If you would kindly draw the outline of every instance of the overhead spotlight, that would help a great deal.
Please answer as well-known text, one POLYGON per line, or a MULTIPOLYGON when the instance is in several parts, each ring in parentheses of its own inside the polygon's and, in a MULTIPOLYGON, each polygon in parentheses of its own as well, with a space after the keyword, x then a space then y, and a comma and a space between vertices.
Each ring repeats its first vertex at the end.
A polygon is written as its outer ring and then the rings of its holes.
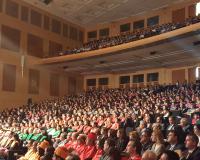
POLYGON ((38 0, 47 5, 48 5, 54 0, 38 0))

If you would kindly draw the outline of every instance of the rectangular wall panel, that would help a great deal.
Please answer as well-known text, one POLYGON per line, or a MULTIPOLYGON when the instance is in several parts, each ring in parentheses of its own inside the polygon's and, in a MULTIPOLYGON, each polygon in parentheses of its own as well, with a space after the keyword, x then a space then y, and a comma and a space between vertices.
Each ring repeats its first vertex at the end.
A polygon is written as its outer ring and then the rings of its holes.
POLYGON ((25 6, 21 6, 21 20, 25 22, 28 22, 29 12, 29 8, 25 6))
POLYGON ((28 54, 34 56, 39 57, 43 57, 43 39, 35 35, 29 34, 28 33, 28 37, 27 50, 28 54))
POLYGON ((172 83, 175 84, 177 82, 181 83, 185 82, 185 78, 186 80, 185 75, 185 69, 182 69, 178 70, 173 70, 172 73, 172 83))
POLYGON ((50 95, 53 96, 59 96, 59 75, 54 73, 53 73, 51 74, 50 75, 50 95))
POLYGON ((174 10, 172 13, 172 21, 173 23, 182 22, 185 20, 185 8, 180 8, 182 9, 174 10))
POLYGON ((29 69, 29 78, 28 89, 28 93, 31 94, 39 94, 40 79, 40 72, 37 70, 33 69, 29 69))
POLYGON ((6 14, 13 17, 18 18, 19 12, 19 4, 12 0, 6 0, 6 14))
POLYGON ((15 91, 16 83, 16 67, 15 65, 5 64, 3 66, 3 76, 2 89, 3 91, 7 91, 14 92, 15 91))
POLYGON ((49 41, 49 56, 59 55, 57 54, 62 51, 62 45, 58 43, 51 41, 49 41))
POLYGON ((21 35, 19 30, 13 28, 7 27, 9 26, 2 25, 2 29, 1 32, 2 36, 1 43, 1 48, 7 49, 12 51, 19 52, 20 50, 20 41, 21 35))
POLYGON ((42 21, 42 17, 41 13, 38 12, 34 10, 31 10, 31 24, 35 25, 36 26, 41 27, 42 21))
POLYGON ((3 10, 3 0, 0 0, 0 14, 3 10))

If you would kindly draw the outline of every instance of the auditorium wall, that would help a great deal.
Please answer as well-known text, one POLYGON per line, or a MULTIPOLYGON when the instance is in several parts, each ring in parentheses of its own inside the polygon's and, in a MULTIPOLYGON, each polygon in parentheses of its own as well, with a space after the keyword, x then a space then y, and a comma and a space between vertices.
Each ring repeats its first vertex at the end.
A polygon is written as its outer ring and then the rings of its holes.
MULTIPOLYGON (((134 16, 134 15, 127 18, 122 19, 113 21, 109 23, 103 23, 96 25, 87 27, 86 31, 85 32, 87 33, 92 31, 96 31, 97 33, 97 38, 95 39, 99 39, 99 30, 106 28, 109 28, 110 33, 109 34, 110 37, 115 36, 120 34, 120 25, 128 23, 130 23, 130 31, 133 31, 133 23, 142 20, 144 20, 144 28, 148 27, 147 26, 147 19, 155 16, 159 16, 159 24, 161 24, 168 23, 173 21, 176 22, 180 20, 185 19, 189 17, 195 16, 195 4, 200 1, 198 0, 192 0, 190 1, 178 3, 173 3, 170 5, 166 7, 164 7, 160 9, 159 8, 151 11, 143 12, 134 16)), ((85 34, 85 38, 84 41, 87 42, 88 40, 87 34, 85 34)))
MULTIPOLYGON (((52 54, 61 49, 66 49, 76 47, 82 44, 82 38, 77 34, 73 31, 79 32, 84 32, 84 29, 77 25, 73 24, 27 4, 20 0, 0 0, 0 73, 0 110, 10 107, 20 106, 26 103, 28 98, 32 98, 33 102, 36 102, 45 99, 65 95, 69 93, 68 80, 68 75, 62 71, 54 70, 45 66, 36 66, 35 63, 41 58, 52 54), (71 33, 70 28, 73 32, 71 33)), ((81 90, 80 84, 75 91, 81 90)))
MULTIPOLYGON (((109 79, 109 82, 107 86, 109 88, 119 88, 123 85, 120 85, 120 81, 119 81, 121 76, 130 76, 130 84, 128 84, 128 87, 138 87, 140 86, 139 82, 138 84, 132 83, 133 81, 133 76, 135 75, 139 75, 144 74, 144 81, 142 86, 152 85, 159 84, 174 84, 177 82, 182 83, 187 82, 191 83, 195 82, 195 67, 197 66, 186 66, 184 67, 164 68, 154 69, 139 71, 132 73, 116 74, 112 74, 92 75, 88 75, 84 77, 84 90, 86 90, 90 88, 90 87, 87 86, 87 80, 90 79, 96 79, 96 86, 92 87, 95 88, 100 88, 98 81, 99 78, 105 77, 109 79), (147 74, 150 73, 158 73, 158 81, 147 82, 147 74)), ((124 84, 124 88, 126 88, 127 85, 124 84)))

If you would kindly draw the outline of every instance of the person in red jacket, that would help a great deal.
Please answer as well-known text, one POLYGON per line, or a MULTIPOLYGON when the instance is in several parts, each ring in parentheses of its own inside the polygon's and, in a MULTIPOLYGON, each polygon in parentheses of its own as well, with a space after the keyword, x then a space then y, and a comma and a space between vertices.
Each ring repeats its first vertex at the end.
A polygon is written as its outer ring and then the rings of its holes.
POLYGON ((97 151, 95 155, 92 160, 99 160, 102 155, 103 155, 103 151, 105 140, 106 139, 99 139, 97 142, 97 151))
POLYGON ((97 150, 96 149, 95 142, 97 138, 96 134, 94 133, 89 133, 86 140, 86 145, 84 150, 80 156, 80 158, 81 160, 92 159, 95 155, 97 150))
POLYGON ((79 155, 84 151, 86 146, 85 142, 86 138, 86 135, 82 135, 84 134, 80 135, 79 136, 77 140, 77 144, 74 148, 77 154, 79 155))

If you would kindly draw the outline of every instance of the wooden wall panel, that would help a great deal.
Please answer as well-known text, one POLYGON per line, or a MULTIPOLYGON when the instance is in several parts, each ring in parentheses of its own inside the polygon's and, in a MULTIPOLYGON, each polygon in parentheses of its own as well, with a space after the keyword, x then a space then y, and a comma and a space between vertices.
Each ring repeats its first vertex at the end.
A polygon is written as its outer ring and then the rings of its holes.
POLYGON ((68 80, 68 94, 75 94, 76 92, 76 79, 73 77, 69 77, 68 80))
POLYGON ((194 5, 190 5, 188 8, 188 15, 189 17, 193 17, 196 16, 196 4, 192 4, 194 5))
POLYGON ((42 21, 42 17, 41 13, 38 12, 34 10, 31 10, 31 24, 36 25, 36 26, 41 27, 42 21))
POLYGON ((49 30, 50 28, 50 18, 48 16, 44 15, 44 26, 43 27, 45 30, 49 30))
POLYGON ((196 81, 195 74, 195 67, 191 68, 189 68, 188 71, 188 82, 191 83, 196 81))
POLYGON ((15 2, 12 0, 6 0, 6 14, 13 17, 18 18, 19 12, 19 4, 15 2))
POLYGON ((54 73, 53 73, 51 74, 50 75, 50 95, 53 96, 59 96, 59 75, 54 73))
POLYGON ((67 38, 69 37, 69 35, 68 30, 69 32, 68 25, 67 24, 63 24, 63 36, 67 38))
POLYGON ((40 79, 40 72, 37 70, 33 69, 29 69, 29 78, 28 89, 28 93, 31 94, 39 94, 40 79))
POLYGON ((178 81, 180 83, 186 82, 185 81, 186 77, 185 79, 185 69, 181 69, 179 70, 173 70, 172 73, 172 83, 174 84, 178 81))
POLYGON ((43 55, 43 39, 37 36, 30 34, 28 34, 27 50, 27 53, 30 55, 38 57, 43 57, 44 53, 43 55))
POLYGON ((83 31, 79 31, 79 41, 83 43, 84 39, 84 35, 83 31))
POLYGON ((21 20, 25 22, 28 22, 29 14, 29 8, 25 6, 21 6, 21 20))
POLYGON ((5 64, 3 66, 3 76, 2 85, 2 89, 3 91, 7 91, 14 92, 15 91, 16 81, 16 67, 15 65, 5 64))
POLYGON ((61 22, 55 19, 52 19, 52 32, 59 34, 61 33, 61 22))
POLYGON ((58 43, 51 41, 49 41, 49 56, 59 55, 58 54, 61 50, 62 52, 62 45, 58 43))
POLYGON ((8 27, 9 26, 2 25, 2 29, 1 32, 2 36, 1 41, 1 46, 2 48, 17 52, 21 51, 20 50, 20 42, 21 34, 20 34, 21 32, 19 30, 8 27))
POLYGON ((0 14, 3 10, 3 0, 0 0, 0 14))
POLYGON ((174 23, 179 22, 183 22, 185 19, 185 8, 180 8, 182 9, 174 10, 172 13, 172 22, 174 23))
POLYGON ((75 40, 79 39, 78 38, 78 34, 77 29, 71 26, 70 27, 70 39, 75 40))

